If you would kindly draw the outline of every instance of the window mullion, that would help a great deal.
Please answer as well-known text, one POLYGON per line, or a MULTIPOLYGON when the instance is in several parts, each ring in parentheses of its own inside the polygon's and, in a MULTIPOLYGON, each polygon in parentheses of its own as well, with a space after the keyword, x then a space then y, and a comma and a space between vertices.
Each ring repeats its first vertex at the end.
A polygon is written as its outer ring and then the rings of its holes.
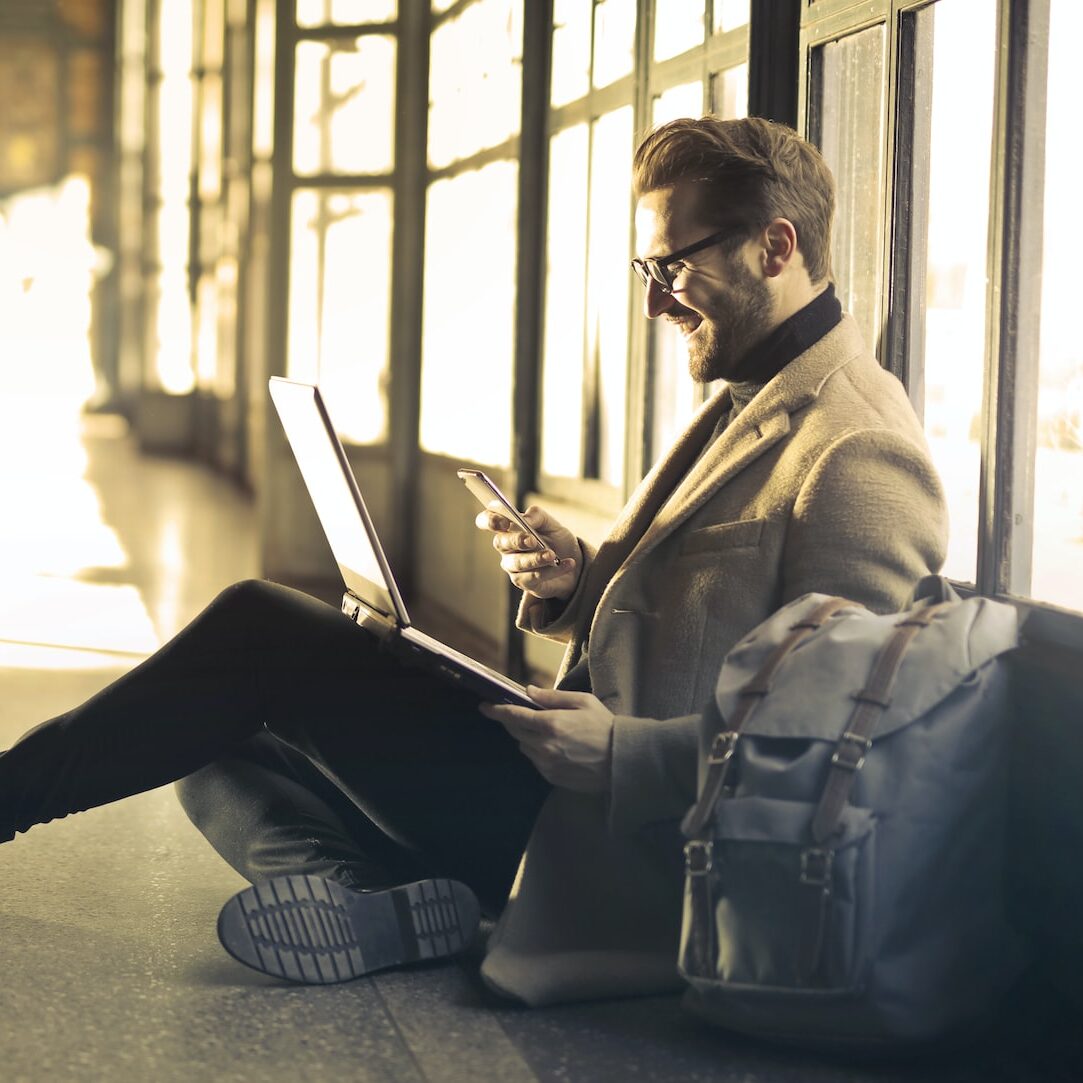
POLYGON ((988 349, 982 417, 982 462, 979 486, 980 507, 977 584, 981 594, 1029 593, 1033 540, 1033 485, 1041 260, 1042 180, 1045 76, 1048 34, 1048 2, 1000 2, 995 135, 995 162, 991 200, 989 260, 990 275, 1000 288, 990 291, 988 349))

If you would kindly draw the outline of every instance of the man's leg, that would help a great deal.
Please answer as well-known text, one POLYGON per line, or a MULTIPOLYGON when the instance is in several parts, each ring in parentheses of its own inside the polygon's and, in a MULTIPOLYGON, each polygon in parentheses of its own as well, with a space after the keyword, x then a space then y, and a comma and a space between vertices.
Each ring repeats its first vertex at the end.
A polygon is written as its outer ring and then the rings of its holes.
POLYGON ((433 873, 422 857, 392 842, 359 808, 306 757, 265 731, 235 747, 231 753, 176 783, 177 796, 188 817, 224 860, 253 884, 286 874, 307 874, 328 877, 349 888, 372 889, 419 879, 433 873))
MULTIPOLYGON (((41 823, 178 780, 231 755, 234 749, 266 729, 306 754, 314 751, 320 767, 334 777, 343 759, 365 762, 361 778, 377 795, 388 788, 431 795, 488 777, 488 769, 526 763, 514 742, 501 728, 477 713, 475 697, 399 663, 379 647, 374 637, 335 609, 296 591, 267 582, 247 581, 228 588, 169 644, 85 703, 33 729, 0 756, 0 842, 41 823)), ((459 811, 493 814, 487 800, 448 797, 440 830, 448 841, 462 836, 459 811)), ((518 781, 503 785, 512 801, 518 797, 518 781)), ((359 804, 370 815, 368 795, 359 804)))
POLYGON ((251 580, 228 589, 166 647, 86 703, 34 729, 0 757, 0 841, 40 823, 176 780, 231 756, 237 747, 261 732, 263 725, 317 759, 328 774, 345 779, 353 801, 409 849, 432 852, 453 867, 473 869, 481 889, 497 899, 506 891, 524 838, 548 788, 502 729, 478 715, 472 698, 404 667, 378 649, 373 638, 334 609, 297 592, 251 580), (335 761, 339 755, 372 762, 362 771, 335 761), (497 793, 484 793, 484 779, 491 779, 497 793), (393 815, 380 824, 381 808, 393 815), (506 796, 511 815, 499 803, 506 796))

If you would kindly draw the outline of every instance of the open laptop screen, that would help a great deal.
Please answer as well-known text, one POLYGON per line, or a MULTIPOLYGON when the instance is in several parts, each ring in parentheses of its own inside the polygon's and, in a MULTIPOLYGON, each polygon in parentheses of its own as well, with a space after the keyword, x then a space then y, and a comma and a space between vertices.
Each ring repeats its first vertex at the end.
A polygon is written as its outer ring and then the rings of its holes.
POLYGON ((317 387, 274 377, 269 382, 270 394, 347 589, 372 608, 395 618, 404 626, 409 623, 370 518, 317 387))

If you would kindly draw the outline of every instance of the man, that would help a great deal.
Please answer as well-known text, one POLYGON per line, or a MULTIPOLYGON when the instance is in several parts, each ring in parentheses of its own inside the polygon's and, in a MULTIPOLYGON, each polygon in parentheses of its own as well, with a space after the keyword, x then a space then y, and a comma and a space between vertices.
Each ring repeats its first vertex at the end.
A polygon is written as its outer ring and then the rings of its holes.
POLYGON ((333 981, 464 947, 478 918, 474 895, 499 918, 482 971, 493 988, 529 1003, 674 989, 682 881, 678 821, 695 798, 698 712, 710 697, 726 650, 781 604, 810 590, 840 593, 880 611, 899 608, 917 578, 939 567, 944 551, 945 505, 916 420, 899 384, 877 366, 828 286, 832 180, 817 152, 790 130, 759 120, 667 124, 646 139, 635 156, 637 273, 646 286, 646 315, 673 320, 685 335, 695 378, 728 380, 646 478, 597 551, 536 507, 527 513, 550 548, 537 551, 497 513, 478 516, 523 596, 521 627, 568 643, 557 690, 532 689, 538 710, 484 704, 397 661, 337 610, 276 585, 249 581, 230 588, 161 651, 82 706, 39 726, 0 756, 0 842, 27 827, 173 780, 189 816, 226 860, 255 884, 225 905, 218 928, 226 949, 252 967, 298 980, 333 981))
POLYGON ((682 885, 677 823, 695 797, 699 717, 730 647, 781 605, 811 590, 846 596, 879 612, 898 609, 919 577, 941 567, 946 543, 946 506, 916 418, 899 383, 880 368, 835 300, 828 270, 834 183, 818 152, 789 129, 762 120, 720 121, 707 118, 668 123, 645 139, 635 156, 637 272, 645 287, 645 315, 672 321, 686 338, 693 378, 730 381, 705 406, 640 486, 597 553, 536 511, 529 518, 559 557, 575 562, 571 571, 546 566, 498 515, 479 516, 479 524, 495 530, 505 569, 524 591, 521 627, 569 643, 556 690, 534 694, 543 710, 491 706, 486 713, 506 725, 554 788, 530 840, 516 893, 491 940, 482 972, 491 984, 530 1002, 672 988, 682 885))

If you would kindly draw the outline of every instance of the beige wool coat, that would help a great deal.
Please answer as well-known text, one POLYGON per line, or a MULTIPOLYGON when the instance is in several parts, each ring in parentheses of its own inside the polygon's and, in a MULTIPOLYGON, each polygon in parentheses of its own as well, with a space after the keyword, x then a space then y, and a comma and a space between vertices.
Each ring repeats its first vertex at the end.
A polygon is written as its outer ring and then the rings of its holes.
POLYGON ((554 789, 535 824, 511 898, 491 938, 481 974, 493 989, 531 1004, 680 989, 676 966, 683 885, 680 819, 695 798, 699 713, 711 697, 727 650, 781 605, 810 591, 841 594, 882 613, 901 608, 917 578, 941 568, 948 533, 945 500, 916 417, 901 385, 869 354, 851 317, 842 322, 772 379, 697 461, 718 420, 732 406, 726 389, 712 397, 640 485, 597 552, 584 544, 584 567, 576 592, 562 608, 525 595, 520 627, 568 643, 558 683, 586 650, 592 690, 615 715, 610 793, 596 796, 554 789))

